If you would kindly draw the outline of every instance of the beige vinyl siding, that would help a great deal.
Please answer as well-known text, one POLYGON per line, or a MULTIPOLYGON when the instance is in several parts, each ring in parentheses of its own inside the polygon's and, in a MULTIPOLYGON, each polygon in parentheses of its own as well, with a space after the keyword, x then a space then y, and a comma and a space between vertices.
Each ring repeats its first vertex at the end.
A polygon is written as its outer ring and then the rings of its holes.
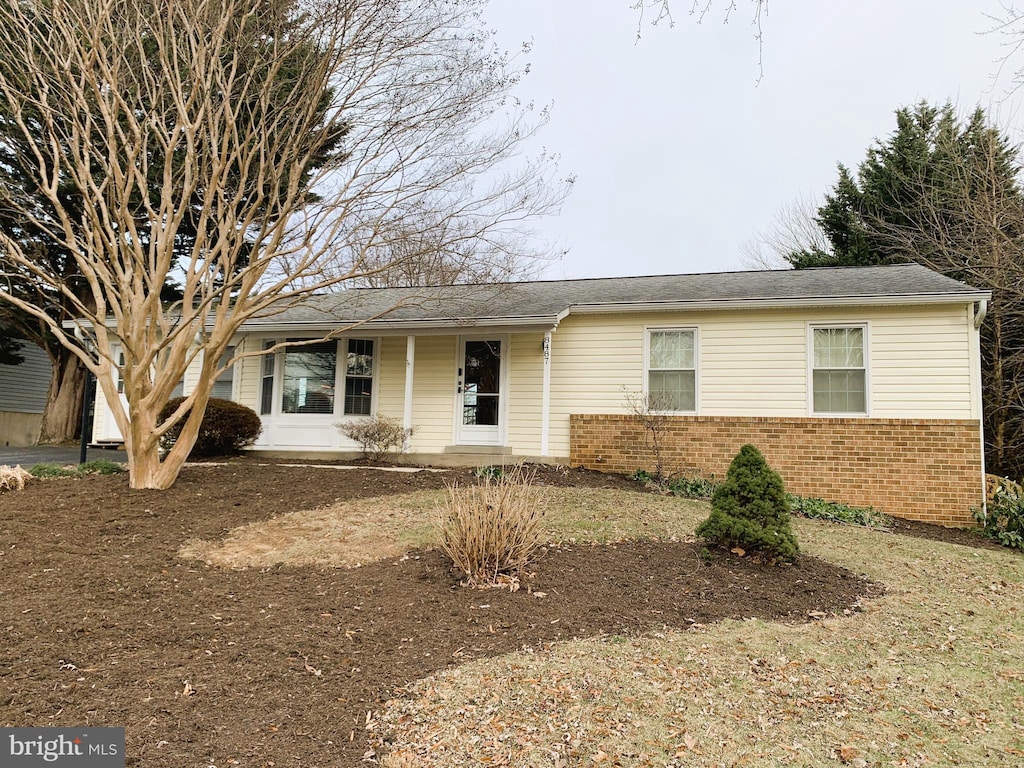
POLYGON ((194 391, 201 375, 204 356, 206 352, 202 352, 195 356, 187 368, 182 379, 183 383, 183 393, 186 395, 194 391))
POLYGON ((616 413, 626 411, 624 387, 637 393, 643 387, 643 364, 644 316, 609 314, 605 315, 569 315, 552 335, 551 360, 551 402, 549 436, 549 454, 553 457, 569 457, 569 413, 616 413))
POLYGON ((923 309, 911 312, 884 314, 871 322, 870 331, 871 350, 869 375, 872 385, 871 415, 880 418, 942 418, 959 419, 972 417, 971 390, 970 334, 973 330, 960 308, 951 308, 947 311, 923 309))
POLYGON ((746 415, 779 416, 805 415, 807 411, 807 329, 805 316, 791 313, 764 312, 759 314, 730 312, 705 314, 693 318, 700 331, 698 370, 700 415, 746 415))
POLYGON ((403 420, 404 408, 406 356, 406 337, 386 337, 377 340, 378 351, 376 353, 378 357, 376 374, 377 400, 377 413, 399 420, 403 420))
MULTIPOLYGON (((689 313, 645 313, 569 314, 552 334, 549 438, 548 455, 553 461, 569 456, 569 414, 627 413, 626 392, 644 392, 646 332, 655 328, 695 328, 697 345, 697 415, 802 417, 810 415, 808 358, 811 326, 859 324, 866 326, 869 416, 879 418, 930 419, 977 419, 978 385, 971 349, 977 343, 970 308, 960 304, 929 306, 705 311, 689 313)), ((442 452, 453 443, 456 417, 455 378, 458 335, 417 336, 413 387, 411 451, 421 453, 442 452)), ((506 445, 514 454, 531 456, 540 454, 543 417, 543 333, 527 332, 507 335, 506 445)), ((377 348, 376 411, 401 420, 404 411, 406 336, 380 337, 377 348)), ((260 357, 244 359, 237 386, 240 403, 259 409, 260 357)), ((260 348, 263 338, 248 336, 244 344, 260 348)))
POLYGON ((507 415, 508 422, 507 443, 513 454, 535 456, 540 455, 541 441, 543 389, 543 333, 530 334, 513 334, 510 338, 507 415))
POLYGON ((411 441, 411 450, 417 452, 441 452, 453 442, 453 421, 455 376, 456 340, 454 336, 421 336, 416 338, 412 423, 415 431, 411 441))
POLYGON ((867 323, 868 329, 868 378, 870 390, 870 416, 880 418, 977 418, 972 408, 970 341, 973 330, 962 304, 897 308, 883 307, 670 313, 569 315, 553 335, 550 455, 568 455, 568 417, 570 413, 626 413, 625 390, 640 392, 644 386, 643 350, 647 328, 697 328, 698 415, 714 416, 759 416, 796 417, 808 415, 808 329, 811 324, 867 323))
MULTIPOLYGON (((239 403, 245 405, 259 414, 260 408, 260 393, 263 356, 253 356, 244 358, 236 364, 235 389, 239 403)), ((246 336, 238 344, 236 348, 236 354, 247 353, 261 349, 263 345, 263 339, 255 336, 246 336)))

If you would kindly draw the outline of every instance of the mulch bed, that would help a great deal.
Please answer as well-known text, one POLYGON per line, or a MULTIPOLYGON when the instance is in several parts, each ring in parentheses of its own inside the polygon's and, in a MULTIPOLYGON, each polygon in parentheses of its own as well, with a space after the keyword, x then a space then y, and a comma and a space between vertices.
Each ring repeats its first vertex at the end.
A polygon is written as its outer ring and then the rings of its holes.
MULTIPOLYGON (((0 723, 9 726, 126 726, 128 766, 334 766, 359 764, 367 747, 366 717, 406 684, 453 664, 577 637, 628 635, 742 616, 800 622, 819 612, 840 612, 881 589, 854 574, 807 556, 791 567, 770 567, 720 551, 702 559, 699 545, 672 541, 552 548, 545 552, 526 591, 466 590, 438 552, 428 551, 351 570, 283 567, 239 572, 179 560, 177 549, 188 537, 217 538, 239 525, 342 500, 439 487, 452 475, 272 466, 241 458, 219 467, 189 466, 169 492, 129 491, 125 475, 31 483, 23 492, 0 494, 0 723)), ((542 470, 537 480, 548 484, 637 489, 628 479, 575 470, 542 470)))

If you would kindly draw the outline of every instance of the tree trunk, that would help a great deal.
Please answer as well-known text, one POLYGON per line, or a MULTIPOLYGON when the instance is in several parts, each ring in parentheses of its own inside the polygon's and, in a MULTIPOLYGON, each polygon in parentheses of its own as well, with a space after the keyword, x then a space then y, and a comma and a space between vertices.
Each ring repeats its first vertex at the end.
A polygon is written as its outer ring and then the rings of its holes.
MULTIPOLYGON (((204 380, 199 382, 194 393, 197 399, 188 415, 172 448, 165 456, 161 457, 160 439, 155 436, 159 413, 151 406, 133 409, 127 430, 123 430, 129 470, 129 486, 134 489, 166 490, 174 484, 197 439, 212 386, 212 377, 206 375, 204 380)), ((204 368, 204 375, 210 373, 204 368)))
POLYGON ((65 443, 79 438, 82 415, 82 398, 86 380, 86 371, 73 354, 62 347, 54 345, 54 348, 48 349, 52 370, 39 440, 39 444, 50 444, 65 443))
POLYGON ((127 429, 121 429, 124 439, 129 472, 129 486, 134 489, 148 489, 165 490, 172 485, 177 473, 167 478, 167 469, 161 463, 159 440, 153 435, 156 424, 155 414, 148 411, 135 408, 130 415, 130 420, 127 429))

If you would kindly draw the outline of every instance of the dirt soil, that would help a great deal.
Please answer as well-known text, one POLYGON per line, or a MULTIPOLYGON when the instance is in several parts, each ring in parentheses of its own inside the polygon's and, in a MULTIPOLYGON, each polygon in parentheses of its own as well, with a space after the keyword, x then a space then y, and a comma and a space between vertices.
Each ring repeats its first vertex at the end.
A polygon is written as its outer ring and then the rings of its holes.
MULTIPOLYGON (((350 570, 278 567, 262 570, 225 570, 179 559, 178 548, 189 537, 219 538, 238 525, 345 500, 442 486, 446 478, 468 472, 401 474, 366 468, 351 470, 261 465, 243 458, 221 466, 188 466, 169 492, 130 491, 124 475, 31 483, 23 492, 0 494, 0 723, 6 726, 124 726, 127 730, 127 766, 343 766, 360 764, 367 747, 366 719, 404 685, 450 665, 575 637, 628 635, 737 617, 754 617, 795 622, 846 609, 882 589, 851 573, 806 556, 790 567, 771 567, 720 551, 702 560, 699 543, 653 542, 550 548, 539 561, 529 591, 466 590, 438 552, 426 551, 350 570)), ((638 489, 627 478, 564 470, 542 471, 537 480, 549 484, 638 489)), ((968 544, 976 539, 926 526, 928 535, 968 544)))

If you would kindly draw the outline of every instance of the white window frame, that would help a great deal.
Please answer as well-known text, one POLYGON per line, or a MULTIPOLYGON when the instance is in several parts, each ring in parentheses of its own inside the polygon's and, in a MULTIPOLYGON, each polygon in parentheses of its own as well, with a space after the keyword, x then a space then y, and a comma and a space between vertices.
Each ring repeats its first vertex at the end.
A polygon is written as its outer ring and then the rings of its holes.
MULTIPOLYGON (((700 379, 700 330, 698 326, 687 325, 679 326, 649 326, 644 329, 643 375, 643 384, 642 389, 645 404, 649 402, 650 393, 649 388, 650 383, 651 339, 653 333, 662 332, 688 332, 693 334, 694 350, 693 370, 694 374, 694 410, 660 411, 657 412, 673 415, 697 415, 700 411, 701 394, 700 379)), ((671 369, 675 370, 689 370, 687 369, 671 369)))
MULTIPOLYGON (((334 407, 332 413, 318 414, 307 414, 285 413, 282 408, 284 365, 284 355, 289 350, 298 351, 302 349, 301 345, 291 346, 280 349, 268 356, 273 359, 271 412, 259 414, 264 417, 275 417, 289 419, 296 417, 303 419, 320 418, 339 419, 345 422, 370 418, 378 412, 379 395, 381 383, 380 372, 382 345, 381 336, 348 335, 327 340, 336 342, 335 389, 334 407), (347 357, 348 343, 350 339, 373 341, 374 351, 372 368, 371 415, 344 415, 344 399, 347 370, 347 357)), ((259 358, 261 362, 259 381, 259 398, 262 398, 262 390, 264 375, 262 364, 265 355, 259 358)), ((265 338, 260 343, 272 345, 284 342, 284 338, 265 338)))
POLYGON ((809 416, 845 418, 869 418, 872 410, 871 381, 871 330, 869 321, 831 321, 829 322, 810 322, 807 327, 807 412, 809 416), (814 330, 827 330, 829 329, 861 329, 863 333, 863 368, 865 380, 865 408, 864 412, 816 411, 814 407, 814 330))
MULTIPOLYGON (((279 352, 265 353, 257 357, 259 361, 259 371, 257 401, 257 411, 261 417, 269 417, 279 412, 276 403, 279 388, 278 381, 278 369, 281 367, 277 358, 279 352), (267 379, 269 379, 269 408, 264 409, 264 398, 267 379), (266 360, 270 360, 270 368, 269 375, 266 369, 266 360)), ((279 339, 269 339, 265 338, 260 340, 261 349, 266 350, 278 343, 279 339)))
POLYGON ((304 420, 335 418, 339 412, 338 404, 339 362, 341 355, 341 339, 316 340, 315 338, 305 339, 301 337, 290 336, 286 339, 293 342, 308 341, 323 344, 335 343, 334 395, 331 411, 326 413, 291 411, 284 411, 284 394, 285 356, 289 353, 301 353, 310 351, 312 344, 291 344, 278 351, 275 356, 275 398, 274 407, 275 413, 286 419, 294 418, 304 420))
POLYGON ((336 391, 340 393, 338 407, 339 417, 347 422, 363 419, 372 419, 377 412, 380 386, 379 369, 380 369, 381 343, 380 337, 354 335, 343 337, 339 343, 339 380, 336 391), (370 341, 373 346, 372 360, 370 376, 371 382, 371 398, 369 414, 345 414, 345 400, 347 388, 348 368, 348 342, 353 341, 370 341))

